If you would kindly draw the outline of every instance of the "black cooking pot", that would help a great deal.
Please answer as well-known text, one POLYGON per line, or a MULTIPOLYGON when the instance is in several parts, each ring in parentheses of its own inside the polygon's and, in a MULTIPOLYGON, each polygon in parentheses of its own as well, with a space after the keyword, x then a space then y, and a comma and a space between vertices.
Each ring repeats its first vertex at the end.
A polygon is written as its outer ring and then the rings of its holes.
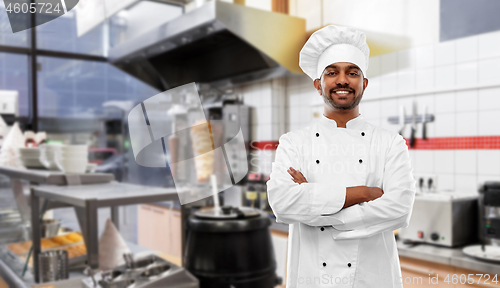
POLYGON ((268 215, 255 209, 244 207, 236 208, 224 207, 220 210, 201 210, 190 216, 188 223, 188 235, 185 254, 185 267, 200 280, 200 288, 253 288, 257 287, 261 288, 274 287, 282 281, 275 274, 276 265, 269 227, 271 223, 268 215))

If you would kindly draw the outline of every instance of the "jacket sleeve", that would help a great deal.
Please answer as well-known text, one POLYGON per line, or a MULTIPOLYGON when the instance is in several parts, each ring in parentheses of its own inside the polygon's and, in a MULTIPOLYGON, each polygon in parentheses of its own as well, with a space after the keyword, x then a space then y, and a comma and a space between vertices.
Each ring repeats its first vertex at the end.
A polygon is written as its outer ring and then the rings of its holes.
POLYGON ((341 210, 345 202, 346 188, 329 184, 307 183, 298 184, 292 181, 292 177, 287 171, 290 166, 297 170, 301 171, 301 159, 300 150, 297 142, 292 141, 292 137, 289 133, 281 136, 279 140, 279 144, 276 151, 275 160, 272 164, 272 170, 270 175, 270 179, 267 183, 268 200, 276 218, 277 222, 291 224, 300 222, 312 226, 325 226, 327 218, 321 215, 331 215, 341 210))
POLYGON ((410 219, 416 191, 415 182, 412 173, 411 161, 405 141, 400 135, 397 135, 390 146, 385 163, 382 182, 384 194, 375 200, 357 204, 343 209, 342 211, 330 216, 330 224, 335 229, 344 231, 333 238, 335 239, 345 239, 366 238, 385 231, 392 231, 399 228, 404 228, 408 226, 410 219))

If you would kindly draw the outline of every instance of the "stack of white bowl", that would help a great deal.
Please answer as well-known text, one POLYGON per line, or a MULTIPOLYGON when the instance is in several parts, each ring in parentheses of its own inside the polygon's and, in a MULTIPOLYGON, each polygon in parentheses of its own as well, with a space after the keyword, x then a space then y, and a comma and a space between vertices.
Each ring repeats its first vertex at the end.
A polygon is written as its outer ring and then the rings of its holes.
POLYGON ((40 161, 40 149, 38 148, 19 148, 21 160, 26 168, 44 168, 43 164, 40 161))
POLYGON ((58 168, 62 171, 66 173, 85 173, 88 163, 88 145, 60 145, 60 152, 56 154, 55 162, 58 168))
POLYGON ((48 144, 43 144, 39 146, 40 152, 40 161, 43 165, 46 168, 50 170, 59 170, 59 169, 56 163, 56 156, 61 150, 62 144, 58 143, 50 143, 48 144))

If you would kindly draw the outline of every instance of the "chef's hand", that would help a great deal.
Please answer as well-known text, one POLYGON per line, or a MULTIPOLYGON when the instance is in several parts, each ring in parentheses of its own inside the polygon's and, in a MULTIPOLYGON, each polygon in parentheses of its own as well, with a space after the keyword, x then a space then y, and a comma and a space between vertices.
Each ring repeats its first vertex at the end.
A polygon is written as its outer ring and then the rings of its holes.
POLYGON ((300 184, 304 183, 308 183, 306 179, 301 172, 294 169, 295 168, 290 167, 287 171, 293 178, 291 179, 296 183, 300 184))

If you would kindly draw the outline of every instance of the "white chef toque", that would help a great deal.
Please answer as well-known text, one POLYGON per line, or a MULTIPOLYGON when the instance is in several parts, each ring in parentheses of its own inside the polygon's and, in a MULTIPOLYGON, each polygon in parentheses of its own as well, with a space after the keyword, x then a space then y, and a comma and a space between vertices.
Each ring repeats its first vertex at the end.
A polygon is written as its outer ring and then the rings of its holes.
POLYGON ((300 52, 299 59, 299 66, 308 76, 314 80, 320 78, 324 70, 328 65, 339 62, 349 62, 358 66, 361 70, 365 78, 368 66, 370 50, 366 42, 366 37, 363 32, 351 27, 345 27, 329 25, 313 33, 307 41, 300 52))

